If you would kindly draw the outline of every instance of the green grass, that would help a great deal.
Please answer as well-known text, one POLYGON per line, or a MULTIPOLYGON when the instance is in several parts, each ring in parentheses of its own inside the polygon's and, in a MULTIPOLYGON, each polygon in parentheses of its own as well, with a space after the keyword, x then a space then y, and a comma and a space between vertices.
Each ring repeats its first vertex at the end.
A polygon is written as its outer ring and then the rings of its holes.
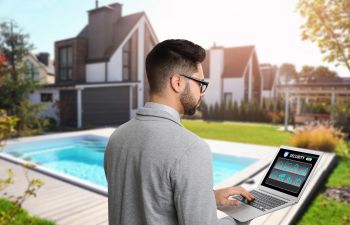
MULTIPOLYGON (((55 225, 56 224, 52 222, 35 216, 30 216, 27 211, 23 210, 25 209, 20 209, 12 223, 8 224, 7 222, 6 225, 55 225)), ((16 207, 13 203, 5 199, 1 198, 0 199, 0 225, 5 225, 2 221, 1 218, 2 214, 8 212, 14 207, 16 207)))
MULTIPOLYGON (((348 152, 348 147, 345 142, 341 142, 336 151, 336 152, 340 160, 328 178, 323 189, 311 203, 298 222, 298 225, 319 225, 342 224, 346 224, 350 225, 350 204, 336 201, 323 195, 321 192, 326 188, 338 188, 348 186, 350 186, 350 155, 348 152)), ((238 142, 256 144, 277 146, 283 144, 288 144, 288 140, 291 134, 283 131, 278 131, 276 126, 272 126, 267 124, 249 123, 226 122, 222 123, 218 122, 193 121, 189 120, 183 120, 182 124, 191 131, 204 138, 221 140, 238 142)))
POLYGON ((338 156, 339 156, 339 161, 337 166, 332 173, 328 179, 325 185, 327 187, 338 188, 346 186, 350 187, 350 154, 346 153, 348 151, 348 147, 345 142, 342 142, 339 146, 336 151, 338 156))
MULTIPOLYGON (((300 220, 298 225, 321 224, 319 225, 338 224, 346 224, 350 225, 350 204, 337 201, 327 197, 320 193, 313 201, 300 220)), ((336 167, 328 178, 325 184, 325 188, 333 188, 350 187, 350 155, 345 153, 348 150, 346 145, 343 141, 339 146, 336 151, 339 158, 340 158, 338 163, 336 167)))
POLYGON ((246 143, 265 145, 276 146, 288 144, 288 140, 290 136, 290 132, 281 131, 277 131, 278 127, 273 125, 265 124, 251 123, 229 122, 209 122, 198 120, 182 120, 182 124, 189 130, 203 138, 246 143))
POLYGON ((350 204, 346 203, 339 202, 331 199, 323 195, 319 194, 310 205, 306 212, 303 216, 301 220, 299 221, 298 225, 330 225, 350 224, 350 204))

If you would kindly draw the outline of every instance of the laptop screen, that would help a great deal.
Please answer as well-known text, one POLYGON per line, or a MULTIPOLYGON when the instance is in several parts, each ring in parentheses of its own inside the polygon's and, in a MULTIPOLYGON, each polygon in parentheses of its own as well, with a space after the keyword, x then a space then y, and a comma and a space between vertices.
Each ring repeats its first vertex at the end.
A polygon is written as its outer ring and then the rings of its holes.
POLYGON ((278 153, 262 183, 262 185, 287 194, 297 197, 301 191, 305 183, 316 163, 319 158, 319 155, 295 151, 290 150, 281 148, 278 153))

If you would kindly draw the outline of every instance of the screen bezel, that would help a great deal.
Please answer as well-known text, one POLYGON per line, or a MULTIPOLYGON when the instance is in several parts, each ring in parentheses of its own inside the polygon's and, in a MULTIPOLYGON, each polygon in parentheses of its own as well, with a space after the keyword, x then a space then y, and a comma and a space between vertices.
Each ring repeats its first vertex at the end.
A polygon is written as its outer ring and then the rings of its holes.
POLYGON ((263 180, 260 185, 260 186, 284 193, 284 194, 295 197, 299 197, 313 172, 314 169, 317 165, 320 160, 321 156, 321 154, 316 154, 309 151, 298 151, 297 149, 291 148, 287 148, 283 146, 279 150, 275 157, 273 162, 270 165, 269 169, 265 175, 264 179, 263 180), (283 157, 283 155, 285 151, 291 152, 289 153, 292 154, 301 154, 305 155, 310 156, 318 159, 314 162, 310 164, 312 165, 310 169, 310 170, 303 183, 300 187, 298 192, 297 193, 280 188, 266 183, 267 180, 277 161, 279 157, 283 157))

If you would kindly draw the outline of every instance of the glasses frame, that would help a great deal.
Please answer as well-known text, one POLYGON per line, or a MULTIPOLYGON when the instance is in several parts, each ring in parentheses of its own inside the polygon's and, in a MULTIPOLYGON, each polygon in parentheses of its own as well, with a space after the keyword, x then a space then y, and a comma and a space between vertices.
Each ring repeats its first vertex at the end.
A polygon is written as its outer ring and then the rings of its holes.
POLYGON ((178 74, 181 76, 185 77, 194 81, 198 83, 200 87, 200 92, 203 93, 206 91, 209 84, 209 82, 204 80, 205 79, 198 79, 194 77, 188 75, 182 74, 178 74))

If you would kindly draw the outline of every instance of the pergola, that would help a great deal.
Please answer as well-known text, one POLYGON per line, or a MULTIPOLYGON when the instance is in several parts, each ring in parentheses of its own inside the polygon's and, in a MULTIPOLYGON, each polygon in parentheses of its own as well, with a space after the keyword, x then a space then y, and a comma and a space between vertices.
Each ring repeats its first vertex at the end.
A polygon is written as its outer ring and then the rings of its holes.
POLYGON ((285 130, 288 130, 289 109, 291 102, 295 102, 296 106, 296 113, 300 115, 301 107, 301 101, 303 98, 307 102, 311 101, 324 102, 332 105, 336 103, 346 102, 350 102, 350 81, 346 80, 341 82, 329 82, 301 84, 296 84, 278 85, 276 88, 276 92, 277 96, 284 97, 285 101, 285 116, 284 120, 285 130))

